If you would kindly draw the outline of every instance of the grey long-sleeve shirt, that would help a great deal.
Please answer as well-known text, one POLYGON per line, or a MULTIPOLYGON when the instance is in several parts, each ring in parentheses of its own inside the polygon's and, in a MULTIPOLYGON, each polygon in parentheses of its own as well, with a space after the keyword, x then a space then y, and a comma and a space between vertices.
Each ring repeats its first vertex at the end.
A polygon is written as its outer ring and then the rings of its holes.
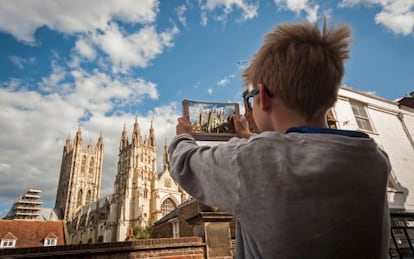
POLYGON ((389 229, 389 215, 386 194, 386 189, 390 166, 387 156, 371 138, 361 138, 330 134, 315 134, 297 133, 281 134, 274 132, 266 132, 247 139, 232 138, 229 142, 215 146, 198 146, 190 135, 180 135, 175 137, 169 147, 172 177, 190 194, 203 203, 218 207, 234 215, 238 221, 237 228, 236 253, 239 258, 386 258, 389 229))

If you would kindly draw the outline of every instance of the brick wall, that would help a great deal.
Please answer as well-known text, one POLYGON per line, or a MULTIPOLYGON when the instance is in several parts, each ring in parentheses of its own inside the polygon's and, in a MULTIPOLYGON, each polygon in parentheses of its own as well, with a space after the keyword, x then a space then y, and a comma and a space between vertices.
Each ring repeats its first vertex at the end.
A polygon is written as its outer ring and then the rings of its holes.
POLYGON ((115 258, 124 259, 138 258, 167 259, 204 259, 205 245, 200 237, 185 237, 183 238, 167 238, 140 240, 132 241, 109 243, 86 244, 49 247, 20 248, 12 249, 0 249, 0 258, 56 258, 56 257, 68 259, 76 258, 95 259, 110 259, 115 258))

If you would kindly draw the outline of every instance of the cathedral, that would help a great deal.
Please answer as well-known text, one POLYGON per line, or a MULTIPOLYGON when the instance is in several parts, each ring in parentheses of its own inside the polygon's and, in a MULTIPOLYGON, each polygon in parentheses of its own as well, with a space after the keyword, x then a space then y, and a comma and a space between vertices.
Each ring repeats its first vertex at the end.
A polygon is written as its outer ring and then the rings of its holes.
POLYGON ((104 145, 102 134, 98 139, 95 148, 90 144, 84 148, 80 128, 77 132, 73 142, 68 138, 64 146, 55 206, 60 218, 66 222, 66 228, 67 244, 72 244, 125 241, 132 236, 132 231, 137 227, 146 228, 173 210, 181 203, 190 198, 172 179, 169 172, 169 156, 165 142, 163 157, 163 168, 162 172, 157 172, 156 161, 156 143, 154 129, 151 122, 148 137, 142 137, 138 121, 136 117, 133 129, 131 140, 129 140, 125 125, 121 134, 119 153, 118 167, 112 194, 104 197, 100 197, 104 145))

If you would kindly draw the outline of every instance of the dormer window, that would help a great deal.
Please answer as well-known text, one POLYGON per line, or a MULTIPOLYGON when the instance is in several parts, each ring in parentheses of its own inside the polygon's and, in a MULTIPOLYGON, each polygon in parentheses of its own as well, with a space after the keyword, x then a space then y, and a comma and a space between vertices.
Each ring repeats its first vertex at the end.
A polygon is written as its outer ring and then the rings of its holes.
POLYGON ((45 236, 44 241, 44 246, 56 246, 57 244, 58 237, 53 233, 52 232, 50 233, 49 234, 45 236))
POLYGON ((2 239, 0 245, 1 248, 14 248, 16 244, 16 240, 14 239, 2 239))
POLYGON ((45 238, 44 241, 44 246, 56 246, 57 244, 57 239, 55 238, 45 238))
POLYGON ((7 234, 2 237, 1 236, 0 248, 13 248, 17 245, 16 244, 17 237, 12 234, 13 233, 8 232, 7 234))

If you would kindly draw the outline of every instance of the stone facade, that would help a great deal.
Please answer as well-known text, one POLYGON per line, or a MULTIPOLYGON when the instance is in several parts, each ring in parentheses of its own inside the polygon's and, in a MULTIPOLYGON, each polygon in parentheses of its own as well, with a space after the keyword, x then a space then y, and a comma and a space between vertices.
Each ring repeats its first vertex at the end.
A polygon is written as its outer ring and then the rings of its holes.
POLYGON ((63 151, 59 180, 56 198, 55 207, 59 212, 62 219, 68 221, 72 220, 76 210, 81 207, 99 199, 102 172, 103 154, 103 148, 104 148, 102 135, 99 137, 95 148, 93 148, 91 144, 88 144, 86 148, 83 148, 83 142, 80 128, 79 128, 72 144, 69 136, 66 142, 63 151))
POLYGON ((221 125, 225 124, 224 111, 213 109, 209 109, 211 110, 202 111, 200 114, 199 122, 198 124, 200 128, 200 131, 205 132, 211 133, 215 133, 220 131, 219 129, 221 125))
MULTIPOLYGON (((137 118, 134 124, 131 141, 129 141, 125 125, 121 135, 119 150, 118 170, 115 178, 113 194, 99 199, 99 190, 88 188, 82 169, 78 163, 84 161, 75 154, 69 153, 74 150, 86 158, 86 165, 93 160, 102 159, 103 145, 103 139, 101 135, 95 150, 88 146, 85 153, 81 147, 82 139, 80 130, 78 130, 73 144, 67 140, 63 153, 61 174, 56 203, 56 207, 62 211, 63 218, 67 223, 67 244, 73 244, 124 241, 131 238, 132 232, 136 227, 147 227, 176 208, 183 201, 188 199, 188 195, 174 182, 169 173, 169 160, 166 144, 164 148, 164 160, 163 171, 159 173, 156 168, 156 140, 153 126, 150 127, 148 136, 143 139, 137 118), (65 193, 78 195, 65 197, 65 193), (92 196, 85 195, 85 189, 88 195, 90 191, 92 196), (77 197, 72 200, 68 197, 77 197)), ((100 169, 93 174, 86 174, 87 179, 95 179, 95 188, 100 187, 102 167, 97 165, 93 167, 86 167, 85 171, 90 172, 91 168, 100 169)), ((98 160, 101 166, 103 160, 98 160)))

